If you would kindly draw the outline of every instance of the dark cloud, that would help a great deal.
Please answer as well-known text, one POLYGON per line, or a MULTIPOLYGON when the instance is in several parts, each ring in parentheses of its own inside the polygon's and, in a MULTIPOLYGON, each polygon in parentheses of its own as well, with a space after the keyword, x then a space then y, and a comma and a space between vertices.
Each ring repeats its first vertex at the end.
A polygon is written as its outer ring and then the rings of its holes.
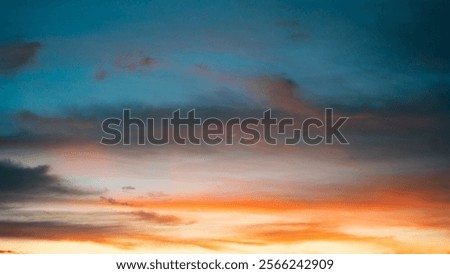
POLYGON ((217 249, 218 245, 215 240, 203 239, 187 239, 179 237, 151 234, 144 234, 140 231, 134 231, 122 225, 103 225, 79 224, 56 221, 27 221, 0 221, 0 238, 8 238, 17 239, 62 241, 83 242, 90 242, 114 246, 123 249, 128 249, 139 245, 144 246, 154 243, 165 246, 196 246, 208 249, 217 249))
POLYGON ((49 173, 50 168, 48 165, 44 165, 35 167, 27 167, 7 159, 0 161, 0 175, 1 179, 0 184, 0 195, 2 202, 7 201, 11 202, 50 198, 61 197, 79 196, 97 194, 101 192, 95 191, 90 191, 75 187, 69 186, 67 181, 58 176, 49 173))
POLYGON ((0 254, 15 254, 17 253, 11 250, 0 250, 0 254))
POLYGON ((55 133, 59 135, 72 135, 78 133, 76 138, 80 138, 80 132, 83 132, 83 130, 87 130, 95 128, 96 124, 91 121, 87 121, 76 117, 72 118, 58 117, 49 117, 41 116, 31 112, 27 111, 22 111, 15 115, 18 126, 21 131, 26 131, 35 132, 35 134, 41 134, 54 135, 55 133))
POLYGON ((102 202, 107 203, 112 205, 127 206, 134 206, 131 204, 126 202, 122 202, 118 201, 117 200, 110 197, 109 198, 107 197, 101 196, 100 199, 102 202))
POLYGON ((129 191, 136 190, 136 188, 131 186, 126 186, 122 187, 122 190, 125 191, 129 191))
POLYGON ((30 64, 36 56, 39 50, 43 46, 38 42, 22 42, 18 42, 0 45, 0 74, 11 74, 15 73, 24 67, 30 64))
POLYGON ((369 102, 362 107, 335 105, 335 111, 341 116, 350 117, 345 127, 352 145, 348 149, 362 157, 382 158, 387 159, 394 157, 407 157, 413 155, 422 157, 429 156, 444 156, 450 154, 450 142, 447 137, 450 133, 450 122, 448 118, 450 113, 449 100, 450 88, 446 85, 440 85, 426 93, 420 94, 411 94, 404 98, 385 98, 381 104, 377 105, 369 102))
POLYGON ((282 75, 269 75, 267 76, 263 76, 249 80, 247 87, 251 94, 256 95, 258 100, 259 99, 264 101, 267 108, 274 108, 287 113, 297 115, 314 115, 318 113, 318 110, 312 105, 305 101, 302 97, 302 92, 297 82, 282 75))
POLYGON ((133 54, 122 56, 116 59, 115 63, 115 67, 119 70, 125 70, 131 72, 148 69, 151 68, 158 63, 155 59, 148 56, 146 56, 141 53, 137 55, 133 54))
POLYGON ((108 73, 106 70, 103 69, 98 71, 95 74, 95 79, 99 80, 100 81, 104 80, 107 77, 108 73))
MULTIPOLYGON (((23 211, 19 210, 17 211, 13 210, 0 213, 0 239, 5 238, 30 239, 61 241, 92 242, 111 245, 121 248, 126 248, 138 243, 143 244, 147 240, 167 241, 162 236, 160 237, 154 234, 147 234, 140 230, 135 231, 132 226, 127 225, 131 222, 135 222, 137 218, 141 219, 148 222, 147 227, 151 225, 163 229, 162 225, 172 226, 177 225, 188 225, 175 216, 150 213, 154 215, 139 215, 143 212, 132 212, 96 211, 83 212, 79 211, 75 212, 59 211, 35 211, 31 210, 23 211)), ((169 243, 173 240, 166 239, 169 243)))
MULTIPOLYGON (((67 146, 72 144, 87 143, 98 145, 103 135, 101 128, 101 122, 105 119, 111 117, 122 118, 122 109, 127 108, 131 109, 131 115, 142 119, 155 118, 156 128, 159 128, 160 124, 161 118, 171 118, 173 111, 180 107, 155 107, 136 104, 134 105, 102 106, 89 107, 80 109, 72 109, 67 114, 62 117, 43 116, 27 111, 23 111, 13 116, 15 123, 16 132, 12 134, 0 135, 0 144, 4 147, 50 147, 67 146)), ((188 111, 192 109, 196 109, 196 116, 203 119, 212 117, 216 117, 224 121, 234 117, 261 117, 265 109, 239 108, 219 106, 215 107, 205 106, 186 105, 181 108, 181 115, 185 116, 188 111)), ((133 145, 138 134, 134 130, 130 133, 133 145)))
POLYGON ((122 227, 114 225, 100 225, 80 224, 76 224, 54 221, 30 221, 26 222, 14 221, 4 221, 0 221, 0 238, 15 238, 24 239, 43 240, 68 241, 93 242, 105 244, 109 244, 122 246, 124 244, 114 240, 114 235, 117 235, 117 231, 122 231, 122 227))
POLYGON ((4 119, 12 119, 14 122, 15 133, 0 135, 0 145, 5 146, 24 147, 28 146, 39 147, 67 145, 73 143, 78 143, 101 138, 100 122, 95 120, 90 120, 79 116, 67 117, 53 117, 43 116, 27 111, 22 111, 4 119))
POLYGON ((132 212, 131 214, 139 218, 139 219, 153 223, 167 225, 175 225, 186 224, 179 217, 172 215, 163 215, 153 212, 139 211, 135 211, 137 212, 132 212))
POLYGON ((137 53, 133 53, 124 55, 116 58, 111 64, 107 65, 107 69, 101 68, 95 72, 94 77, 96 80, 101 81, 105 80, 111 74, 123 72, 137 72, 146 71, 155 67, 159 62, 155 59, 146 55, 141 51, 137 53))

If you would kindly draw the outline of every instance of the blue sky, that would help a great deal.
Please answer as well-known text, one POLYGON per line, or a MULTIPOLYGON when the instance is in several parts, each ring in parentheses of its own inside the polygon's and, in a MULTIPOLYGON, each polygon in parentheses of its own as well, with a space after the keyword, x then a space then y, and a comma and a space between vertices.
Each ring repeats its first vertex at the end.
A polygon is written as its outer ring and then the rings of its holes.
POLYGON ((262 75, 282 75, 299 83, 305 98, 317 103, 384 106, 388 101, 423 94, 440 85, 448 85, 448 63, 443 59, 447 55, 440 47, 430 48, 424 53, 416 48, 410 33, 415 31, 426 39, 433 39, 445 33, 445 29, 434 29, 429 38, 414 22, 422 18, 417 13, 421 3, 409 4, 405 1, 394 4, 369 1, 348 1, 341 4, 331 0, 320 4, 313 1, 260 1, 257 5, 251 1, 239 3, 227 1, 188 1, 169 3, 165 1, 120 1, 114 4, 107 1, 61 3, 57 1, 25 1, 21 3, 10 2, 2 11, 2 20, 14 24, 3 24, 0 39, 3 43, 37 42, 42 45, 27 65, 1 77, 3 109, 17 110, 25 109, 43 114, 64 112, 66 108, 97 104, 142 103, 156 105, 196 103, 194 98, 200 97, 204 99, 221 90, 238 91, 240 87, 232 87, 195 74, 196 65, 202 65, 216 72, 233 77, 256 77, 262 75), (115 68, 118 58, 136 58, 149 57, 158 62, 150 67, 131 72, 115 68), (95 74, 105 70, 106 76, 103 81, 96 81, 95 74), (437 56, 444 67, 433 64, 431 58, 437 56), (403 25, 411 29, 402 30, 403 25))

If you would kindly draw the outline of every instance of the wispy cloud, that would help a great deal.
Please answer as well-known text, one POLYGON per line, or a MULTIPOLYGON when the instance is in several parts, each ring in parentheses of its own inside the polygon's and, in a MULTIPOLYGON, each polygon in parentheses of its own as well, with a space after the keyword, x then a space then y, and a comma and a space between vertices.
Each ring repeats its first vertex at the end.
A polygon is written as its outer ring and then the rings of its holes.
POLYGON ((0 254, 14 254, 17 252, 10 250, 0 250, 0 254))
POLYGON ((137 71, 140 70, 148 69, 159 63, 155 60, 155 59, 148 56, 146 56, 141 53, 137 55, 132 54, 119 57, 116 59, 115 64, 116 68, 120 70, 125 70, 131 72, 137 71))
POLYGON ((132 206, 132 204, 128 202, 121 202, 117 200, 110 197, 108 198, 109 197, 100 196, 100 198, 101 202, 106 203, 111 205, 126 206, 132 206))
POLYGON ((85 224, 75 224, 60 222, 50 222, 28 221, 23 222, 7 221, 0 221, 0 234, 2 238, 14 238, 40 240, 65 241, 93 242, 105 244, 111 244, 126 248, 127 244, 123 243, 119 240, 115 240, 113 235, 122 227, 116 225, 108 226, 85 224))
POLYGON ((125 191, 131 191, 136 190, 136 188, 132 186, 126 186, 122 187, 122 190, 125 191))

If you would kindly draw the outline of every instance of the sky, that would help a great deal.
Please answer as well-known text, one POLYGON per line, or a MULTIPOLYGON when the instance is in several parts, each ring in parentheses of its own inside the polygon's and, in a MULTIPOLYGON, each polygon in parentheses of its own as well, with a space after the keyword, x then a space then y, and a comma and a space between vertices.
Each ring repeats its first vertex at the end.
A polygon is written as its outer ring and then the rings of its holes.
POLYGON ((450 47, 448 1, 368 1, 268 1, 83 1, 1 1, 0 18, 0 253, 450 253, 450 122, 450 47), (262 142, 252 146, 226 145, 106 146, 101 144, 101 122, 108 117, 121 117, 124 107, 140 118, 165 117, 177 109, 185 111, 195 108, 201 118, 259 117, 269 108, 280 117, 293 117, 297 122, 312 115, 322 117, 325 108, 333 108, 336 117, 350 117, 342 128, 349 145, 269 145, 262 142))

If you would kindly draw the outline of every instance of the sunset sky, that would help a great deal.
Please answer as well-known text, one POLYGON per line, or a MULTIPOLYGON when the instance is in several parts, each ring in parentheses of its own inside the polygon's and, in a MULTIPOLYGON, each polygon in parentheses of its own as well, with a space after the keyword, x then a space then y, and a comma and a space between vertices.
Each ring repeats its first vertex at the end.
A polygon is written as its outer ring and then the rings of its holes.
POLYGON ((0 0, 0 253, 450 253, 450 37, 448 33, 450 1, 360 1, 203 1, 91 1, 16 1, 0 0), (293 117, 297 123, 310 116, 323 118, 324 108, 333 108, 336 117, 349 117, 342 130, 350 144, 290 145, 223 145, 109 146, 101 145, 101 122, 108 117, 121 117, 123 108, 129 108, 137 118, 166 117, 178 108, 187 111, 195 108, 200 118, 260 117, 270 107, 278 117, 293 117))

